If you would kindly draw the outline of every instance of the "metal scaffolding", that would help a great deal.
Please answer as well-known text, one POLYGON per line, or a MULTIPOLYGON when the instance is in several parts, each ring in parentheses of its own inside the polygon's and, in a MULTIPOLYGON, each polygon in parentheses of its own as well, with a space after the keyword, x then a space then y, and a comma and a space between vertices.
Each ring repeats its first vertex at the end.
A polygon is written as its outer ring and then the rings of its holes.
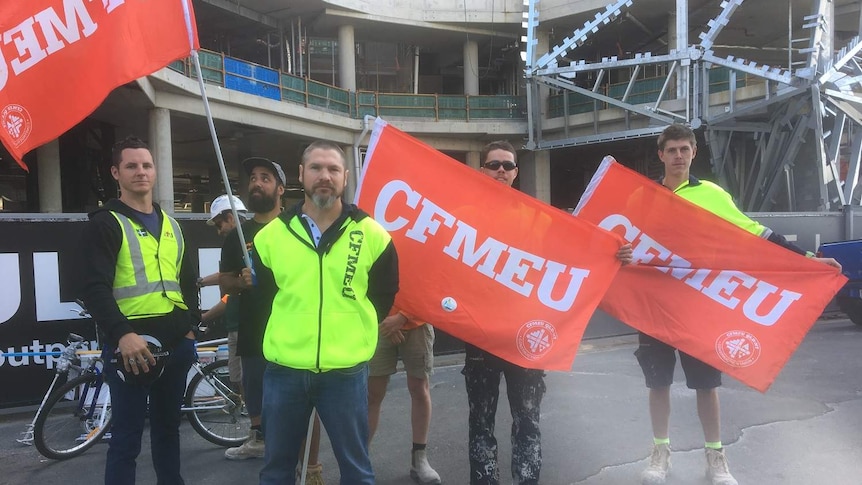
POLYGON ((788 40, 802 47, 788 46, 788 67, 775 67, 746 60, 743 55, 717 56, 713 48, 719 33, 732 22, 734 13, 744 0, 722 0, 720 13, 708 21, 696 44, 688 41, 689 23, 688 0, 676 0, 675 36, 667 42, 667 53, 635 52, 629 58, 607 57, 591 62, 579 55, 579 49, 601 29, 605 29, 639 0, 615 0, 547 52, 539 52, 539 0, 525 0, 523 18, 528 114, 528 150, 552 149, 657 135, 668 123, 683 123, 702 131, 708 145, 713 172, 746 211, 804 211, 837 210, 846 205, 860 205, 859 171, 862 141, 862 30, 839 50, 834 46, 834 3, 830 0, 813 0, 813 13, 804 17, 802 27, 810 33, 805 39, 788 40), (655 102, 631 102, 631 94, 641 68, 657 65, 667 75, 655 102), (617 108, 624 123, 607 123, 594 109, 589 123, 568 114, 568 93, 576 93, 608 108, 617 108), (559 137, 560 129, 550 130, 548 118, 542 115, 544 86, 564 94, 564 129, 559 137), (600 91, 600 82, 612 74, 630 79, 622 96, 611 96, 600 91), (728 91, 711 97, 709 81, 710 69, 725 68, 728 72, 728 91), (743 77, 756 80, 760 90, 748 89, 742 97, 737 81, 743 77), (596 79, 591 88, 580 81, 589 73, 596 79), (793 63, 793 52, 806 60, 793 63))

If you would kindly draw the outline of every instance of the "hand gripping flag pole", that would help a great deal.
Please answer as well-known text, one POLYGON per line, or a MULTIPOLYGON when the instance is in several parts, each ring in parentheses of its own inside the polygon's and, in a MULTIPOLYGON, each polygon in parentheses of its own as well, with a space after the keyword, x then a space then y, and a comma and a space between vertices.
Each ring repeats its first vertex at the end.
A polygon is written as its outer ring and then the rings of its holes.
MULTIPOLYGON (((207 121, 212 139, 220 170, 225 189, 225 193, 229 195, 233 195, 230 185, 212 116, 204 84, 198 53, 194 46, 195 46, 193 30, 191 23, 189 0, 179 0, 182 4, 191 50, 191 54, 202 98, 207 121)), ((241 226, 235 203, 233 197, 228 197, 232 214, 236 222, 236 228, 239 238, 245 263, 247 267, 253 270, 244 235, 241 226)))

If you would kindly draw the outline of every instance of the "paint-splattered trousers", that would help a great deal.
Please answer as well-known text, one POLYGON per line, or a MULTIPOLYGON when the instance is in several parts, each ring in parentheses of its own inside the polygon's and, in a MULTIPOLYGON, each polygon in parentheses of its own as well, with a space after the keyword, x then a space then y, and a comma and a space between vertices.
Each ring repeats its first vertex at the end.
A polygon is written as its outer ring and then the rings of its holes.
POLYGON ((505 376, 507 393, 513 421, 511 433, 512 447, 511 471, 514 482, 519 485, 534 485, 538 483, 542 463, 541 446, 541 434, 539 426, 541 402, 546 389, 543 371, 523 368, 507 362, 468 345, 465 365, 463 370, 470 409, 469 414, 469 453, 471 485, 498 485, 500 481, 497 457, 497 441, 494 433, 501 375, 505 376))

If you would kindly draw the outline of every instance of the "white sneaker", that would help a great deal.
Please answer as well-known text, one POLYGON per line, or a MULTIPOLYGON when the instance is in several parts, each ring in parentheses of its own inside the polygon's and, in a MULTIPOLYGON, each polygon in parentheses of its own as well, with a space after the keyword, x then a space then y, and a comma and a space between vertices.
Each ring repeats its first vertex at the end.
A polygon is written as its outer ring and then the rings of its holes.
POLYGON ((737 481, 730 473, 726 457, 722 449, 713 449, 707 448, 705 451, 707 462, 706 474, 708 479, 711 480, 712 485, 738 485, 737 481))
POLYGON ((226 449, 224 455, 226 459, 233 460, 241 460, 257 458, 264 458, 265 444, 261 432, 253 429, 249 431, 249 436, 245 442, 240 446, 226 449))
POLYGON ((670 456, 670 449, 668 444, 655 444, 650 457, 650 465, 641 473, 642 485, 660 485, 665 483, 667 475, 671 467, 670 456))
POLYGON ((428 463, 426 450, 416 450, 412 452, 410 475, 414 480, 423 485, 439 485, 442 483, 439 475, 428 463))

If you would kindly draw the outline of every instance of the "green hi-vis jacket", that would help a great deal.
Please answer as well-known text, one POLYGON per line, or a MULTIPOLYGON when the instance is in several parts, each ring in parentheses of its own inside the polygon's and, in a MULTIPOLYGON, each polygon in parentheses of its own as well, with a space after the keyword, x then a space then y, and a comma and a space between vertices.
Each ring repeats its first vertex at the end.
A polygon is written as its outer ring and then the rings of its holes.
POLYGON ((282 214, 258 232, 254 240, 254 263, 258 285, 263 301, 272 303, 263 342, 263 351, 267 360, 286 367, 317 372, 351 367, 370 360, 376 350, 379 322, 388 314, 398 288, 398 271, 397 256, 390 236, 378 223, 353 205, 345 205, 339 218, 324 232, 317 247, 302 216, 300 204, 282 214))
POLYGON ((113 286, 113 294, 121 313, 131 320, 168 314, 172 312, 175 306, 186 309, 179 282, 180 270, 184 252, 184 242, 182 233, 178 224, 175 220, 162 211, 162 224, 160 236, 149 234, 145 227, 135 220, 118 212, 110 211, 119 223, 122 231, 122 241, 117 257, 113 286))

